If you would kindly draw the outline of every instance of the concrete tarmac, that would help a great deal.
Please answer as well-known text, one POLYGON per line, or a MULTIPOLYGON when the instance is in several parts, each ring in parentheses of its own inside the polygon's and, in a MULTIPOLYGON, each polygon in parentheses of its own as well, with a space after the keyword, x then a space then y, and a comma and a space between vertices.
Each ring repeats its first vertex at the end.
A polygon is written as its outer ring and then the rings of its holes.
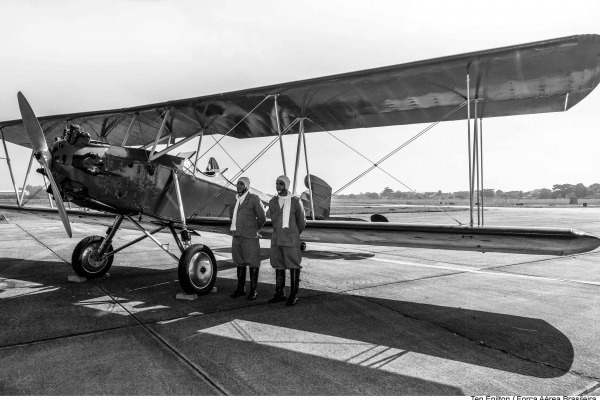
MULTIPOLYGON (((295 307, 266 303, 274 292, 274 273, 268 262, 268 241, 261 241, 263 257, 257 301, 229 298, 236 285, 236 270, 231 261, 231 237, 206 232, 192 240, 212 247, 218 258, 217 291, 193 300, 178 300, 179 287, 175 261, 151 241, 145 240, 116 254, 109 276, 79 283, 69 282, 71 254, 78 241, 90 235, 103 235, 107 228, 72 218, 73 238, 69 240, 60 222, 11 211, 1 211, 0 230, 0 395, 583 395, 600 396, 600 251, 565 257, 466 252, 317 243, 309 243, 303 259, 299 301, 295 307)), ((539 209, 505 208, 485 211, 486 225, 543 226, 573 227, 600 236, 600 208, 539 209)), ((387 214, 392 222, 453 223, 441 213, 387 214)), ((115 248, 139 236, 137 231, 122 229, 115 235, 115 248)), ((169 232, 157 236, 178 251, 169 232)), ((462 222, 469 222, 465 211, 449 213, 462 222)))

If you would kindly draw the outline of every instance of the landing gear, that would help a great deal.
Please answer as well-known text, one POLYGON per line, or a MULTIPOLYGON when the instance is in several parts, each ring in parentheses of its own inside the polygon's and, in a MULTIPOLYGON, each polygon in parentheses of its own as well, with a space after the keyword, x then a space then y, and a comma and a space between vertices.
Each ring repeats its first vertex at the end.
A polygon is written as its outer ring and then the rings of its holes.
POLYGON ((211 291, 215 284, 217 276, 217 264, 213 252, 206 246, 199 244, 194 244, 184 250, 180 259, 178 269, 178 275, 180 284, 186 293, 205 294, 211 291))
MULTIPOLYGON (((104 276, 110 268, 113 262, 113 255, 103 257, 99 255, 99 249, 104 239, 102 236, 91 236, 81 240, 75 248, 72 255, 72 265, 75 272, 80 276, 88 278, 98 278, 104 276)), ((107 251, 112 252, 113 250, 112 245, 109 244, 107 251)))
POLYGON ((128 220, 145 234, 113 251, 112 241, 125 216, 119 215, 112 226, 108 228, 106 237, 98 236, 91 236, 84 239, 76 246, 72 256, 72 265, 75 272, 80 276, 93 279, 104 276, 110 268, 113 262, 114 254, 148 237, 173 258, 178 261, 178 274, 180 285, 185 292, 199 295, 208 293, 213 289, 217 276, 217 263, 213 253, 209 247, 199 244, 191 244, 191 232, 184 228, 181 232, 181 241, 172 223, 161 226, 149 232, 132 217, 127 215, 128 220), (177 244, 182 253, 180 258, 168 250, 168 246, 162 244, 152 235, 168 227, 170 229, 177 244))

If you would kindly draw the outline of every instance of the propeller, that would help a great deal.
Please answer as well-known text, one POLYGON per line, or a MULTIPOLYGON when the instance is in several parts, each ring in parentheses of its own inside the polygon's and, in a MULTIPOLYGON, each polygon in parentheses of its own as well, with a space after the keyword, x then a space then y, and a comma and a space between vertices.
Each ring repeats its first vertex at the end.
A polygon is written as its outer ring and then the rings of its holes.
POLYGON ((18 102, 26 135, 27 135, 34 151, 34 156, 44 169, 49 180, 59 213, 62 222, 69 237, 73 237, 70 224, 60 193, 59 189, 55 182, 50 169, 50 165, 52 156, 49 150, 41 127, 30 105, 22 93, 18 91, 18 102))

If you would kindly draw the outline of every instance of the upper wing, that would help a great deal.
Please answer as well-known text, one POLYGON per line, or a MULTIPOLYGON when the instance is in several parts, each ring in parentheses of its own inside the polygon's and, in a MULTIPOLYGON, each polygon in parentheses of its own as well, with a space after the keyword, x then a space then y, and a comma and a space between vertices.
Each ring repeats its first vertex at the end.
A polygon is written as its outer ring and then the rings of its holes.
MULTIPOLYGON (((286 126, 297 117, 308 117, 314 124, 306 123, 305 132, 436 122, 467 99, 466 74, 470 74, 470 98, 480 98, 479 116, 492 117, 568 110, 590 93, 600 82, 600 35, 579 35, 429 60, 239 91, 129 108, 43 117, 39 119, 48 140, 61 135, 65 124, 78 123, 98 139, 121 145, 128 131, 126 146, 146 145, 154 140, 164 116, 169 110, 163 136, 171 134, 177 138, 187 137, 205 128, 205 134, 226 134, 238 138, 278 135, 274 100, 263 101, 268 95, 277 95, 278 110, 282 126, 286 126)), ((30 147, 20 120, 0 122, 0 129, 9 142, 30 147)), ((451 115, 448 120, 467 119, 466 109, 451 115)))

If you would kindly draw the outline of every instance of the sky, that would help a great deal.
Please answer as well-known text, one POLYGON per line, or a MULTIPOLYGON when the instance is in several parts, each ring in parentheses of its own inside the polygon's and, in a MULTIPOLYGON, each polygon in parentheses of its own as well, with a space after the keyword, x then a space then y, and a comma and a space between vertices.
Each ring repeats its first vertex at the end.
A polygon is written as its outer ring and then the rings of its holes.
MULTIPOLYGON (((22 90, 38 116, 128 107, 219 93, 440 57, 579 34, 600 34, 600 2, 596 0, 546 1, 498 1, 308 0, 278 1, 256 0, 181 1, 173 0, 52 0, 0 0, 0 11, 4 17, 0 29, 0 121, 20 119, 16 93, 22 90)), ((549 188, 558 183, 600 183, 600 88, 568 112, 484 119, 483 155, 485 188, 507 191, 549 188)), ((341 193, 380 192, 384 189, 451 192, 469 189, 466 121, 441 123, 381 165, 397 180, 376 169, 341 193)), ((306 134, 310 172, 328 181, 335 191, 369 168, 371 164, 325 133, 306 134)), ((425 128, 425 124, 333 132, 337 136, 375 162, 425 128)), ((274 194, 274 179, 282 173, 281 155, 276 145, 246 173, 255 188, 274 194)), ((269 142, 262 139, 241 140, 226 138, 222 143, 238 164, 243 166, 269 142)), ((22 186, 31 150, 8 143, 8 150, 18 187, 22 186)), ((229 179, 239 171, 235 163, 217 146, 201 160, 201 166, 214 156, 229 179)), ((288 175, 292 176, 297 136, 284 138, 288 175)), ((7 165, 0 159, 0 189, 13 189, 7 165)), ((40 174, 32 173, 27 184, 42 184, 40 174)), ((299 175, 304 177, 306 169, 302 157, 299 175)))

